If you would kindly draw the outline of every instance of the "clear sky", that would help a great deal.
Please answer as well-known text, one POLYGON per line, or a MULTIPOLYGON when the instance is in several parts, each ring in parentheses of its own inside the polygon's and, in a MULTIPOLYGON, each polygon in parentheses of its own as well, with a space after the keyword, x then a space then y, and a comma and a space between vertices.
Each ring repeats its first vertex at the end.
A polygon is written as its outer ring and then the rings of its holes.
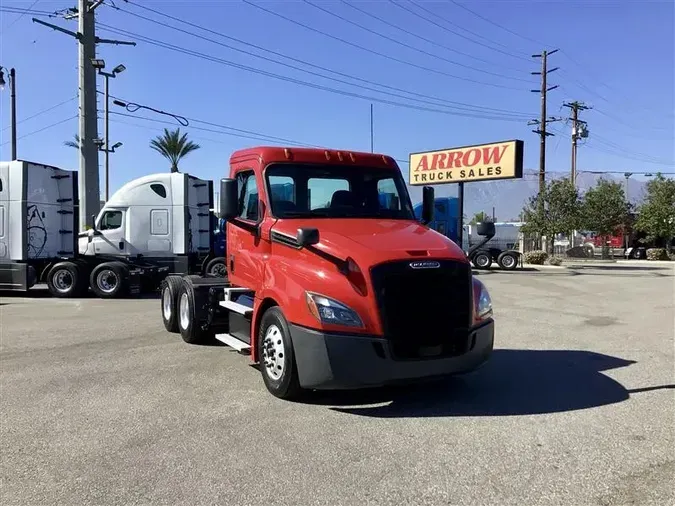
MULTIPOLYGON (((540 95, 529 91, 539 87, 540 60, 530 55, 560 48, 550 59, 549 84, 560 86, 549 93, 548 115, 567 118, 564 101, 580 100, 592 107, 580 116, 588 122, 590 137, 579 148, 579 170, 675 172, 674 123, 675 14, 673 1, 571 1, 425 1, 421 0, 325 1, 207 1, 107 0, 96 10, 99 37, 138 41, 136 47, 99 44, 98 56, 105 59, 108 71, 121 62, 127 70, 110 82, 110 93, 118 98, 185 116, 191 123, 185 130, 202 148, 186 157, 179 168, 199 177, 217 180, 225 175, 231 151, 259 144, 298 143, 370 151, 370 103, 374 104, 374 149, 405 161, 411 152, 519 138, 525 140, 525 164, 528 171, 538 168, 539 142, 527 120, 539 117, 540 95), (144 41, 143 37, 190 53, 186 54, 144 41)), ((71 169, 78 169, 78 152, 62 144, 77 134, 77 42, 70 37, 32 22, 33 16, 75 31, 78 21, 16 11, 22 8, 48 13, 76 6, 76 0, 0 0, 0 65, 17 71, 18 157, 71 169)), ((132 113, 113 105, 110 117, 111 141, 125 144, 111 156, 111 190, 136 176, 168 170, 170 164, 147 145, 165 127, 180 126, 172 119, 144 109, 132 113)), ((562 121, 549 125, 556 136, 548 139, 547 171, 568 172, 570 165, 570 125, 562 121)), ((0 94, 0 160, 10 159, 9 95, 7 86, 0 94)))

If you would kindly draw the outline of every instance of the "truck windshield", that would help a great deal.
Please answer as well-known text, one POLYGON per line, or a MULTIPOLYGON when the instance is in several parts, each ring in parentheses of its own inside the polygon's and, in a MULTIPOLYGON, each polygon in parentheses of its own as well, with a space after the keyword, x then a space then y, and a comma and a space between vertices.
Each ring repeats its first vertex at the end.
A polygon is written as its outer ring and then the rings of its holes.
POLYGON ((414 215, 405 183, 398 171, 366 167, 297 164, 279 164, 270 166, 265 170, 272 214, 278 218, 296 218, 317 217, 340 218, 374 218, 414 220, 414 215))

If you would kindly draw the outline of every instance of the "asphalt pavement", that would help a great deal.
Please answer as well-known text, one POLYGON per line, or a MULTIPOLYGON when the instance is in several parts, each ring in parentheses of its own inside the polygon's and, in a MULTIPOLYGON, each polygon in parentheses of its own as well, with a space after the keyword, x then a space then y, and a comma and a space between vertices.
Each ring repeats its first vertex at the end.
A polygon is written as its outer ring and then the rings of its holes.
POLYGON ((309 401, 296 404, 275 399, 265 389, 259 372, 244 357, 223 346, 191 346, 163 330, 158 300, 59 300, 37 295, 30 298, 3 296, 0 300, 0 504, 15 505, 280 505, 675 505, 674 365, 675 287, 674 267, 596 266, 514 273, 494 272, 479 275, 493 295, 497 324, 496 349, 489 363, 470 375, 420 387, 312 395, 309 401))

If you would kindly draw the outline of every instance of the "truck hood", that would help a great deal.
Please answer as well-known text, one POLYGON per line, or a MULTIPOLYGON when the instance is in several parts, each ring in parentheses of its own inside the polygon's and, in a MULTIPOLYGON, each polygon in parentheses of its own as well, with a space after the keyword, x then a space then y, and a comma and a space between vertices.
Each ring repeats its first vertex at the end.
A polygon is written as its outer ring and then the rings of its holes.
POLYGON ((432 258, 468 261, 465 253, 456 243, 441 234, 422 225, 415 221, 403 220, 369 219, 292 219, 280 220, 274 225, 273 230, 288 236, 295 237, 299 228, 318 228, 321 242, 315 247, 344 260, 349 256, 359 263, 370 265, 396 259, 432 258))

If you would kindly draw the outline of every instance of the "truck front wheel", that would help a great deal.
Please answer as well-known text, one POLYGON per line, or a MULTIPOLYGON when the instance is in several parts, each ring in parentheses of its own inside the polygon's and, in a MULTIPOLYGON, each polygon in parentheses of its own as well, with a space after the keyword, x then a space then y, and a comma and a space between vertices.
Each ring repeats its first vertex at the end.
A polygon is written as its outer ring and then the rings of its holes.
POLYGON ((212 258, 207 264, 205 268, 206 274, 210 274, 222 277, 226 277, 227 275, 226 267, 224 258, 212 258))
POLYGON ((488 269, 492 262, 492 258, 490 254, 486 252, 477 252, 472 259, 472 262, 476 268, 483 269, 488 269))
POLYGON ((266 387, 271 394, 278 398, 289 400, 296 398, 301 394, 302 390, 299 384, 297 368, 288 324, 280 308, 275 306, 266 310, 262 317, 257 342, 261 374, 266 387))
POLYGON ((109 299, 118 297, 126 292, 129 275, 127 266, 120 262, 105 262, 95 267, 91 273, 90 278, 90 286, 98 298, 109 299))

